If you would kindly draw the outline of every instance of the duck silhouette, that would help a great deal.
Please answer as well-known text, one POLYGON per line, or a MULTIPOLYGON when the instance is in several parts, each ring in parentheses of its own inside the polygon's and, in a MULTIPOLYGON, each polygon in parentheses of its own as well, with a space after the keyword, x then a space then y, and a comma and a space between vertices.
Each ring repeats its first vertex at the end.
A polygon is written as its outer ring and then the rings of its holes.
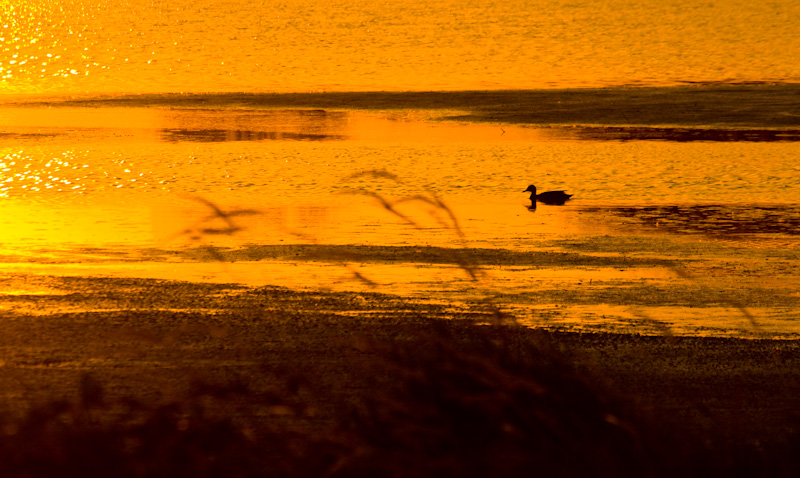
POLYGON ((563 191, 549 191, 538 194, 535 185, 529 185, 527 189, 522 192, 531 192, 530 199, 532 203, 531 208, 535 208, 537 202, 550 205, 562 205, 573 196, 571 194, 567 194, 563 191))

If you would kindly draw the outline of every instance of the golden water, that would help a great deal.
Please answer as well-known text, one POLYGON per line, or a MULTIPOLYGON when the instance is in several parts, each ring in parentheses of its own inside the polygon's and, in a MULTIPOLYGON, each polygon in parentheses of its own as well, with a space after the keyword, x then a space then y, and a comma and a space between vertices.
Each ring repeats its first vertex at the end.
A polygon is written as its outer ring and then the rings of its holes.
POLYGON ((0 93, 29 94, 207 91, 433 90, 546 88, 618 85, 661 85, 689 81, 800 81, 800 37, 795 33, 800 4, 791 0, 760 2, 737 0, 718 2, 644 0, 640 1, 578 2, 558 0, 446 0, 365 2, 358 0, 263 2, 259 0, 219 0, 215 2, 130 0, 6 0, 0 2, 0 93))
POLYGON ((520 230, 550 213, 543 207, 533 216, 524 207, 528 196, 521 191, 534 179, 540 188, 569 190, 575 197, 571 205, 585 207, 660 204, 790 205, 800 203, 800 180, 797 143, 594 141, 561 140, 548 136, 552 131, 526 127, 419 121, 414 115, 290 111, 130 109, 68 109, 0 108, 0 125, 7 133, 0 140, 0 195, 4 200, 4 241, 19 240, 120 243, 148 241, 151 232, 148 216, 153 208, 169 212, 171 205, 185 203, 188 196, 200 196, 231 207, 290 210, 294 217, 306 211, 323 211, 329 224, 312 226, 319 241, 347 242, 357 230, 360 242, 368 238, 356 208, 381 209, 366 197, 341 194, 356 189, 366 189, 394 199, 435 191, 462 217, 473 241, 505 247, 523 247, 520 230), (398 178, 350 177, 355 173, 380 170, 391 172, 398 178), (50 217, 50 232, 29 219, 50 217), (352 222, 350 231, 342 225, 352 222))
MULTIPOLYGON (((794 1, 699 3, 692 0, 588 3, 511 0, 361 2, 261 1, 31 0, 0 3, 0 252, 4 273, 131 276, 365 290, 349 269, 334 261, 248 261, 203 263, 180 255, 199 247, 244 249, 275 244, 478 247, 523 251, 578 250, 593 255, 653 255, 686 262, 712 276, 720 265, 726 272, 709 290, 727 289, 738 268, 759 269, 738 285, 768 290, 771 300, 760 315, 781 333, 798 333, 796 312, 788 308, 799 262, 787 247, 797 247, 800 195, 799 142, 624 141, 598 137, 584 139, 560 129, 503 124, 430 121, 453 112, 393 110, 361 112, 351 110, 220 106, 218 92, 518 89, 723 82, 800 82, 800 37, 795 33, 800 4, 794 1), (20 105, 34 97, 52 98, 154 94, 159 107, 58 107, 20 105), (533 181, 541 189, 566 189, 576 197, 567 206, 530 209, 523 189, 533 181), (183 106, 177 92, 210 92, 209 105, 183 106), (233 223, 223 221, 205 201, 238 215, 233 223), (458 221, 458 229, 444 210, 418 199, 443 200, 458 221), (381 206, 382 199, 418 198, 396 205, 396 215, 381 206)), ((573 302, 571 313, 527 298, 526 290, 576 291, 595 280, 625 288, 637 283, 689 288, 698 285, 668 267, 486 266, 490 279, 475 283, 457 265, 415 263, 349 264, 389 292, 458 303, 502 293, 516 297, 505 305, 531 324, 543 316, 624 329, 641 311, 625 306, 591 304, 591 314, 573 302)), ((693 305, 674 305, 675 329, 696 334, 712 321, 684 313, 693 305)), ((720 330, 738 330, 743 316, 732 305, 713 319, 720 330)), ((777 107, 779 119, 794 118, 799 112, 777 107)), ((755 101, 741 91, 729 104, 755 101)), ((650 308, 669 318, 660 303, 650 308)))

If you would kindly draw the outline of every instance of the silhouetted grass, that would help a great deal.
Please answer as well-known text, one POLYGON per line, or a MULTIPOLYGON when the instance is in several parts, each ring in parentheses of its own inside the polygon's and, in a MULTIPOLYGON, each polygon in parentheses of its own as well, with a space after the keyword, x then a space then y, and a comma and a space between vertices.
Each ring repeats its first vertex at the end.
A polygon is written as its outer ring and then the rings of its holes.
MULTIPOLYGON (((295 326, 323 330, 290 337, 276 334, 263 343, 221 334, 218 350, 242 345, 236 359, 264 365, 250 368, 248 376, 226 379, 197 376, 184 395, 150 402, 106 391, 110 386, 85 373, 73 399, 50 400, 19 417, 0 420, 0 477, 263 477, 429 477, 629 476, 634 477, 701 476, 796 476, 800 471, 800 435, 796 431, 770 444, 738 434, 733 440, 722 432, 699 430, 677 413, 655 416, 622 389, 633 390, 611 381, 596 358, 582 353, 581 336, 532 330, 514 324, 514 317, 486 296, 485 307, 475 319, 445 320, 417 311, 395 317, 391 323, 353 320, 349 330, 345 319, 322 309, 310 316, 301 309, 318 307, 310 303, 269 316, 255 306, 232 311, 228 319, 298 322, 295 326), (291 355, 326 341, 342 342, 326 356, 308 360, 291 355), (280 367, 271 361, 279 348, 274 342, 296 340, 283 346, 280 367), (319 378, 337 367, 343 371, 326 381, 319 378)), ((419 203, 428 207, 425 213, 462 245, 465 237, 454 212, 431 190, 392 200, 368 188, 348 191, 374 199, 384 210, 412 227, 419 227, 420 219, 399 209, 405 203, 419 203)), ((214 259, 224 261, 224 251, 204 243, 207 237, 237 234, 242 228, 236 218, 261 214, 251 209, 227 210, 204 198, 193 198, 211 211, 180 234, 208 249, 214 259)), ((478 282, 486 275, 476 262, 457 250, 436 249, 478 282)), ((660 351, 681 345, 667 325, 643 315, 666 334, 647 346, 660 351)), ((614 378, 637 377, 637 384, 647 383, 647 376, 668 377, 672 370, 635 370, 614 378)), ((353 279, 375 288, 380 285, 350 266, 346 257, 330 257, 352 273, 353 279)), ((399 183, 402 179, 387 171, 366 171, 346 179, 366 177, 399 183)), ((625 340, 615 339, 604 351, 626 346, 625 340)), ((757 329, 758 323, 743 305, 737 306, 757 329)), ((264 304, 279 304, 264 291, 264 304)), ((703 384, 688 383, 685 390, 702 389, 703 384)), ((698 409, 714 422, 714 411, 698 409)), ((778 351, 763 356, 784 360, 778 351)), ((636 367, 623 362, 617 370, 636 367)))
MULTIPOLYGON (((341 194, 362 195, 374 199, 383 209, 410 226, 416 229, 422 228, 420 219, 400 210, 398 206, 409 203, 420 203, 429 207, 424 213, 431 218, 445 231, 453 234, 455 242, 463 248, 465 244, 465 235, 455 214, 433 190, 428 190, 394 199, 390 199, 379 193, 370 189, 362 187, 355 189, 344 189, 341 194)), ((474 281, 479 281, 486 273, 472 261, 465 257, 459 248, 440 250, 445 251, 449 261, 459 266, 474 281)), ((344 182, 365 177, 382 180, 387 180, 400 185, 404 183, 400 177, 385 170, 369 170, 352 174, 344 178, 344 182)))
POLYGON ((257 461, 258 455, 253 449, 253 444, 226 420, 204 420, 202 416, 191 415, 185 419, 179 406, 166 406, 148 411, 140 423, 113 422, 103 425, 71 420, 76 411, 69 404, 53 403, 48 407, 35 410, 23 423, 5 426, 17 428, 14 434, 0 439, 0 448, 3 459, 0 470, 5 477, 85 477, 116 476, 120 477, 149 476, 256 476, 264 466, 257 461))

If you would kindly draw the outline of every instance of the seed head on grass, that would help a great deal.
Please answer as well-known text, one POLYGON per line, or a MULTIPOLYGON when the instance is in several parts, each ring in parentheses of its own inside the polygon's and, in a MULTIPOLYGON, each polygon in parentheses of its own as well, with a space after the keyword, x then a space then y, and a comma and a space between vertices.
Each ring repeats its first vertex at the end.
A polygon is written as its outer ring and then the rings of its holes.
MULTIPOLYGON (((418 217, 414 217, 399 210, 397 206, 408 203, 420 203, 430 207, 426 214, 445 230, 453 233, 461 245, 464 245, 466 238, 455 213, 433 190, 426 189, 424 193, 410 195, 392 200, 375 191, 363 188, 345 188, 340 194, 361 195, 374 199, 382 208, 412 227, 416 229, 422 229, 421 222, 418 217)), ((455 248, 450 259, 463 270, 474 282, 479 280, 487 274, 477 266, 464 258, 455 248)), ((366 177, 374 179, 384 179, 400 184, 405 184, 398 176, 385 170, 372 170, 355 173, 343 178, 344 182, 354 179, 366 177)))
POLYGON ((212 210, 212 214, 206 216, 188 230, 195 230, 202 234, 217 235, 231 235, 244 229, 233 221, 234 217, 246 216, 250 216, 262 214, 261 211, 254 209, 234 209, 227 211, 224 210, 214 203, 200 196, 191 196, 188 198, 205 205, 212 210), (204 225, 218 219, 225 223, 226 227, 203 227, 204 225))
POLYGON ((224 262, 224 257, 217 248, 210 244, 206 243, 205 239, 211 236, 232 236, 246 229, 234 220, 235 218, 263 214, 258 209, 238 208, 227 210, 207 199, 199 196, 186 196, 191 200, 202 204, 211 210, 211 214, 206 215, 199 219, 191 226, 174 235, 173 238, 184 236, 193 242, 199 243, 201 248, 206 251, 213 261, 224 262))
POLYGON ((405 202, 411 202, 416 201, 425 203, 430 205, 434 208, 428 212, 444 229, 452 229, 462 241, 466 238, 461 228, 456 215, 438 196, 435 192, 428 190, 428 196, 422 195, 415 195, 402 198, 396 201, 395 204, 399 204, 405 202), (444 212, 448 217, 450 222, 446 221, 439 216, 440 211, 444 212))
POLYGON ((374 199, 387 211, 401 219, 408 224, 416 228, 420 227, 417 222, 410 217, 397 210, 394 206, 398 203, 390 201, 378 193, 364 189, 346 189, 339 193, 341 194, 358 195, 362 195, 370 197, 374 199))

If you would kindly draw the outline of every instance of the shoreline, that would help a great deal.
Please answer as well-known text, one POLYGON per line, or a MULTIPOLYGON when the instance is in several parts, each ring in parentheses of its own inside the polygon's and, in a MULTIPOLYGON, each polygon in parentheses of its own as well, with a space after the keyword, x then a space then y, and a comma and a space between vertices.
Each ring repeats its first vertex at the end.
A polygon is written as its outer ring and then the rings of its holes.
POLYGON ((98 245, 59 250, 60 256, 6 256, 6 273, 0 278, 11 294, 3 294, 1 304, 6 310, 58 312, 59 308, 75 312, 139 307, 126 296, 140 294, 130 283, 164 284, 174 297, 159 296, 166 305, 147 299, 153 307, 191 310, 201 299, 188 292, 202 285, 225 295, 229 284, 237 291, 221 309, 235 305, 239 293, 281 285, 302 294, 383 294, 397 304, 439 303, 461 313, 494 304, 530 327, 560 330, 661 334, 665 332, 679 336, 756 337, 797 337, 798 280, 792 273, 799 259, 789 246, 796 241, 793 235, 753 249, 746 236, 729 235, 713 230, 688 238, 663 231, 685 232, 687 224, 680 221, 673 225, 665 219, 660 227, 622 235, 568 235, 562 238, 543 238, 523 249, 480 246, 465 247, 391 244, 293 244, 289 243, 259 244, 246 235, 235 242, 190 242, 170 248, 147 247, 119 248, 98 245), (110 295, 122 297, 111 301, 103 298, 110 295))
MULTIPOLYGON (((311 441, 326 438, 341 423, 348 423, 349 412, 404 403, 424 416, 428 396, 399 396, 421 374, 451 373, 455 363, 476 380, 501 380, 493 386, 499 397, 484 396, 481 406, 497 407, 526 380, 538 380, 555 394, 556 408, 545 412, 555 420, 589 420, 587 404, 569 402, 572 384, 579 383, 639 434, 637 440, 675 438, 707 448, 696 450, 667 449, 678 466, 698 453, 721 453, 725 459, 736 459, 733 449, 761 453, 760 459, 790 459, 779 451, 800 433, 796 419, 800 393, 800 340, 777 340, 660 336, 548 331, 505 325, 503 312, 491 305, 457 311, 447 305, 415 303, 381 293, 334 293, 298 291, 274 287, 252 289, 236 286, 131 279, 119 282, 125 286, 97 294, 107 309, 39 315, 5 311, 0 322, 0 380, 5 429, 15 423, 24 430, 28 411, 62 400, 90 409, 101 423, 116 423, 125 403, 140 403, 140 411, 171 404, 183 408, 213 403, 212 416, 230 420, 253 436, 251 443, 261 444, 262 433, 299 433, 311 441), (96 390, 102 401, 87 403, 87 390, 96 390), (517 369, 514 360, 520 360, 530 368, 517 369)), ((83 279, 62 278, 64 292, 83 279)), ((469 388, 442 392, 463 394, 467 404, 473 391, 469 388)), ((516 405, 527 411, 531 405, 525 400, 516 405)))

